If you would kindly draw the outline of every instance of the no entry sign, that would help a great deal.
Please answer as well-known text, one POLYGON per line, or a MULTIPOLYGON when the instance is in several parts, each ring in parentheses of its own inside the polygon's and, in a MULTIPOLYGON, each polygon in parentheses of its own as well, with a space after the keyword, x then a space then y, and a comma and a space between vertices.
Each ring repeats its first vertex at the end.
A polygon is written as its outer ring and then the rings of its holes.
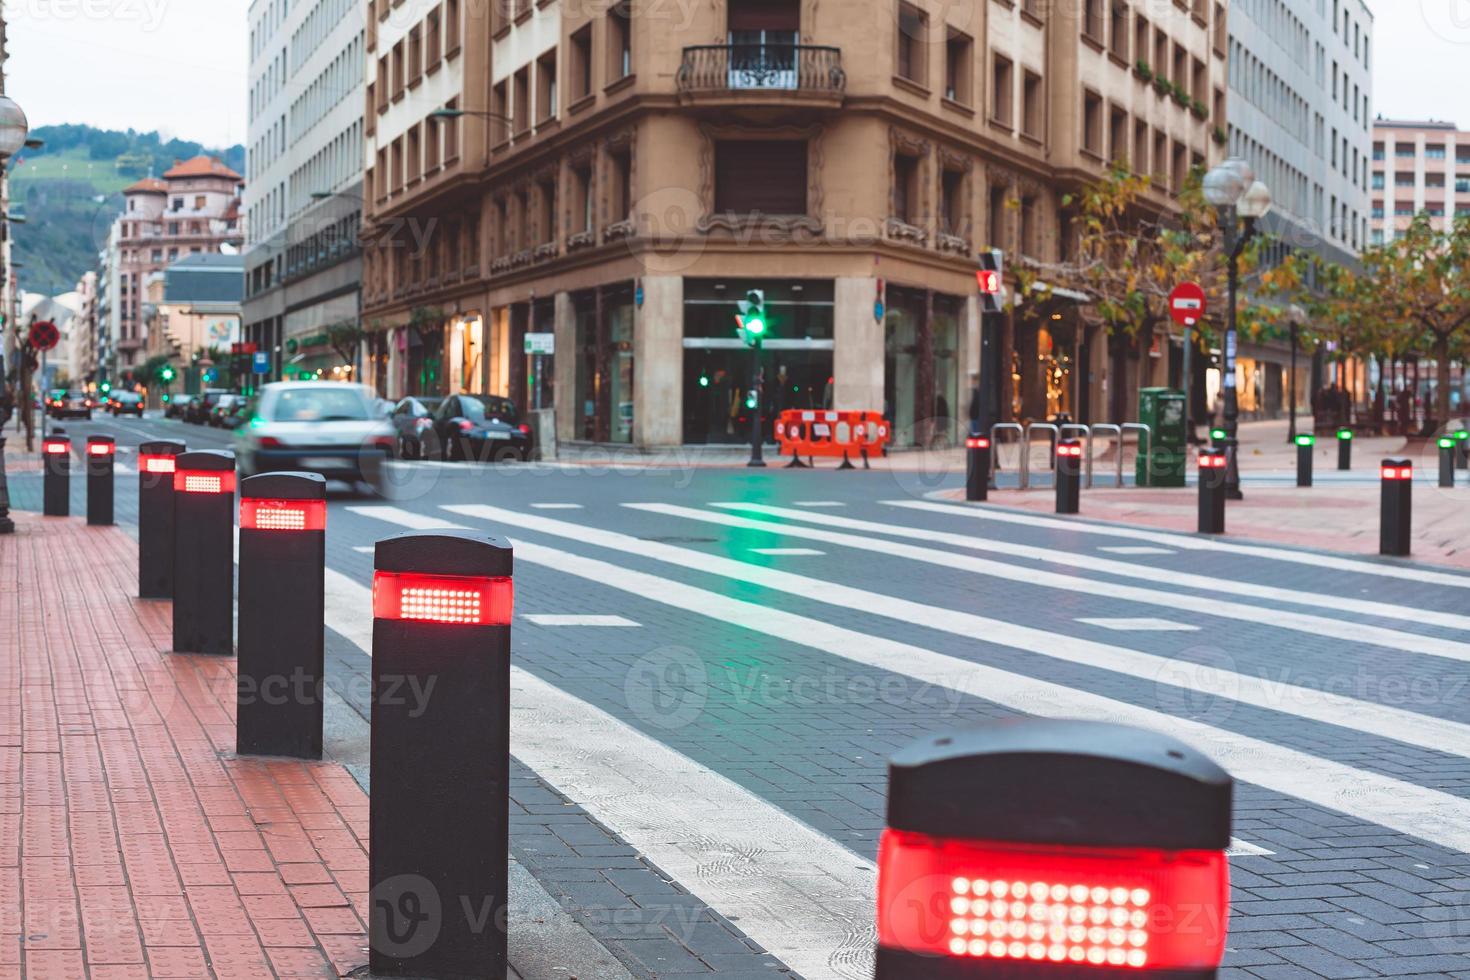
POLYGON ((1174 321, 1186 327, 1195 325, 1203 316, 1205 308, 1205 294, 1203 289, 1198 283, 1186 281, 1176 286, 1169 296, 1169 312, 1174 321))

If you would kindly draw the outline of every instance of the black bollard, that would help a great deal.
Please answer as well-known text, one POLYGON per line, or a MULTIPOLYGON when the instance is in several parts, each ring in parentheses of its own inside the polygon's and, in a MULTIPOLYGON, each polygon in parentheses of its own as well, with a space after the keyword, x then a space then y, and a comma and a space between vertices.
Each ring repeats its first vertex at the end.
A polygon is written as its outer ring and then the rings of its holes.
POLYGON ((43 439, 43 516, 64 516, 70 515, 70 491, 71 445, 70 438, 57 431, 43 439))
POLYGON ((1410 544, 1412 501, 1412 465, 1408 459, 1384 459, 1381 464, 1380 554, 1391 556, 1408 556, 1412 550, 1410 544))
POLYGON ((151 441, 140 444, 138 460, 139 490, 138 503, 139 559, 138 574, 140 598, 171 599, 173 594, 174 528, 174 497, 173 478, 177 456, 185 451, 185 444, 174 441, 151 441))
POLYGON ((1082 457, 1082 447, 1080 441, 1075 439, 1061 439, 1056 446, 1055 479, 1055 512, 1059 514, 1078 514, 1080 505, 1080 484, 1082 457))
POLYGON ((1342 471, 1350 470, 1351 464, 1353 432, 1351 428, 1343 427, 1337 430, 1338 448, 1338 461, 1337 470, 1342 471))
POLYGON ((1301 487, 1311 487, 1313 483, 1313 456, 1315 440, 1315 436, 1308 434, 1298 434, 1294 440, 1297 447, 1297 479, 1296 486, 1301 487))
POLYGON ((373 698, 369 755, 375 790, 370 799, 370 884, 369 967, 374 976, 441 978, 504 976, 507 970, 507 938, 510 627, 513 603, 512 547, 501 538, 449 530, 398 535, 377 542, 373 588, 373 698))
POLYGON ((321 759, 323 722, 324 633, 317 625, 324 620, 325 519, 325 478, 313 473, 268 473, 247 478, 240 483, 238 622, 237 754, 321 759))
POLYGON ((89 435, 87 439, 85 465, 87 484, 87 525, 105 526, 114 524, 114 467, 116 448, 114 437, 101 435, 89 435))
POLYGON ((1225 534, 1226 488, 1227 465, 1225 449, 1214 448, 1201 451, 1198 462, 1199 497, 1198 506, 1198 532, 1208 534, 1225 534))
POLYGON ((991 439, 986 436, 969 436, 966 441, 967 454, 966 501, 984 501, 988 499, 991 461, 991 439))
POLYGON ((215 450, 195 450, 176 456, 173 482, 175 524, 173 610, 173 648, 175 652, 226 655, 233 654, 234 528, 235 457, 232 453, 215 450))
POLYGON ((1470 430, 1460 429, 1453 434, 1457 444, 1457 468, 1463 470, 1470 468, 1470 430))
POLYGON ((1455 468, 1456 440, 1451 436, 1443 436, 1438 439, 1439 455, 1439 486, 1443 488, 1453 488, 1455 481, 1455 468))

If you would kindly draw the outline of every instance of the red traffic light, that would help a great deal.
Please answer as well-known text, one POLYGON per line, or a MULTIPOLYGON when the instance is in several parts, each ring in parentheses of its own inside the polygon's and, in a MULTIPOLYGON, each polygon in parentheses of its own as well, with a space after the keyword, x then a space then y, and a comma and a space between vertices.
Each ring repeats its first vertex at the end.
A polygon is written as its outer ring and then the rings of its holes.
POLYGON ((999 294, 1002 288, 1002 277, 1000 272, 996 270, 978 269, 975 274, 980 293, 992 295, 999 294))

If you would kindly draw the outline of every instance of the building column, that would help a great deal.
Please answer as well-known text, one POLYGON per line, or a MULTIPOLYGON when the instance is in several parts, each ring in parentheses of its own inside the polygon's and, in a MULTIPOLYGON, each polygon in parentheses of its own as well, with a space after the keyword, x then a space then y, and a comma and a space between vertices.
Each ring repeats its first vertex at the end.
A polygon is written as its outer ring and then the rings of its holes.
MULTIPOLYGON (((503 356, 508 359, 508 397, 523 413, 528 411, 530 406, 527 387, 527 359, 524 353, 525 339, 531 315, 531 302, 512 303, 509 310, 508 333, 503 356)), ((486 318, 485 329, 487 347, 493 334, 490 328, 491 318, 486 318)), ((487 386, 487 391, 493 391, 487 386)))
POLYGON ((575 307, 570 293, 563 291, 555 294, 553 327, 555 352, 554 356, 559 360, 553 381, 553 394, 557 439, 563 443, 575 439, 576 413, 581 409, 576 404, 577 349, 575 307))
POLYGON ((833 371, 834 382, 833 409, 844 411, 881 411, 884 406, 884 372, 885 368, 884 323, 874 315, 878 299, 876 279, 869 277, 839 277, 834 280, 834 338, 833 371))
POLYGON ((640 280, 643 296, 642 306, 634 305, 634 423, 633 442, 641 446, 671 446, 683 443, 683 276, 648 276, 640 280))
POLYGON ((933 339, 934 295, 933 289, 925 289, 923 310, 916 334, 916 359, 914 408, 915 424, 914 440, 916 445, 926 448, 932 444, 935 427, 936 387, 935 382, 935 359, 933 339))

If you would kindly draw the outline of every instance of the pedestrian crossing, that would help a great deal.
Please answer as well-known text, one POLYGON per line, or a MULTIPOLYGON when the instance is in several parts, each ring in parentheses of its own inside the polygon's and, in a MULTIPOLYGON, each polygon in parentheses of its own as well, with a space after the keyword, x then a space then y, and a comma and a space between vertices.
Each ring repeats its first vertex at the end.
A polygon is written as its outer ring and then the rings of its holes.
MULTIPOLYGON (((1457 613, 1415 618, 1413 607, 1379 598, 1329 605, 1309 589, 1233 588, 1200 570, 1183 576, 1094 554, 970 539, 971 521, 955 515, 949 532, 835 515, 831 510, 720 503, 694 508, 649 502, 555 518, 529 509, 479 503, 436 506, 349 505, 344 509, 389 533, 460 526, 511 538, 521 574, 560 593, 587 596, 586 617, 619 618, 666 630, 672 622, 688 642, 692 684, 664 688, 667 660, 632 663, 622 702, 601 699, 516 654, 512 751, 518 758, 803 977, 870 977, 873 865, 867 844, 810 822, 690 746, 701 713, 714 710, 696 681, 720 655, 695 649, 715 631, 742 637, 736 656, 760 660, 767 645, 945 694, 946 704, 1012 713, 1120 721, 1172 734, 1205 750, 1251 788, 1398 836, 1408 845, 1470 854, 1470 789, 1409 762, 1392 772, 1335 758, 1327 743, 1359 741, 1367 754, 1400 748, 1418 760, 1470 759, 1470 729, 1463 711, 1421 712, 1366 693, 1353 696, 1130 646, 1132 631, 1186 637, 1200 622, 1233 619, 1278 631, 1288 657, 1293 636, 1311 634, 1386 649, 1454 672, 1467 658, 1466 643, 1420 631, 1421 625, 1460 629, 1457 613), (1037 606, 1076 603, 1076 620, 1118 633, 1119 642, 1106 643, 1026 623, 1027 607, 979 613, 952 607, 943 592, 921 601, 855 582, 860 562, 895 562, 903 575, 958 583, 979 598, 995 583, 1027 591, 1037 606), (661 528, 692 523, 742 545, 701 548, 614 530, 620 513, 661 528), (1102 673, 1136 686, 1080 686, 1047 664, 1102 673), (1173 608, 1167 618, 1096 614, 1111 602, 1173 608), (1169 691, 1201 696, 1213 707, 1199 718, 1170 709, 1169 691), (1295 744, 1280 735, 1282 725, 1320 726, 1320 732, 1295 744), (800 564, 767 561, 791 552, 806 555, 800 564), (1300 610, 1330 608, 1342 614, 1335 619, 1300 610), (646 674, 657 700, 634 682, 646 674), (1154 697, 1134 696, 1139 684, 1153 688, 1154 697)), ((330 569, 328 625, 370 651, 367 586, 330 569)), ((883 716, 854 707, 848 741, 881 758, 892 746, 877 735, 883 716)), ((1249 840, 1254 824, 1231 849, 1235 860, 1275 860, 1272 840, 1249 840)), ((969 716, 958 708, 918 722, 945 728, 969 716)), ((769 724, 796 724, 772 708, 769 724)), ((642 641, 657 656, 666 638, 642 641)))

